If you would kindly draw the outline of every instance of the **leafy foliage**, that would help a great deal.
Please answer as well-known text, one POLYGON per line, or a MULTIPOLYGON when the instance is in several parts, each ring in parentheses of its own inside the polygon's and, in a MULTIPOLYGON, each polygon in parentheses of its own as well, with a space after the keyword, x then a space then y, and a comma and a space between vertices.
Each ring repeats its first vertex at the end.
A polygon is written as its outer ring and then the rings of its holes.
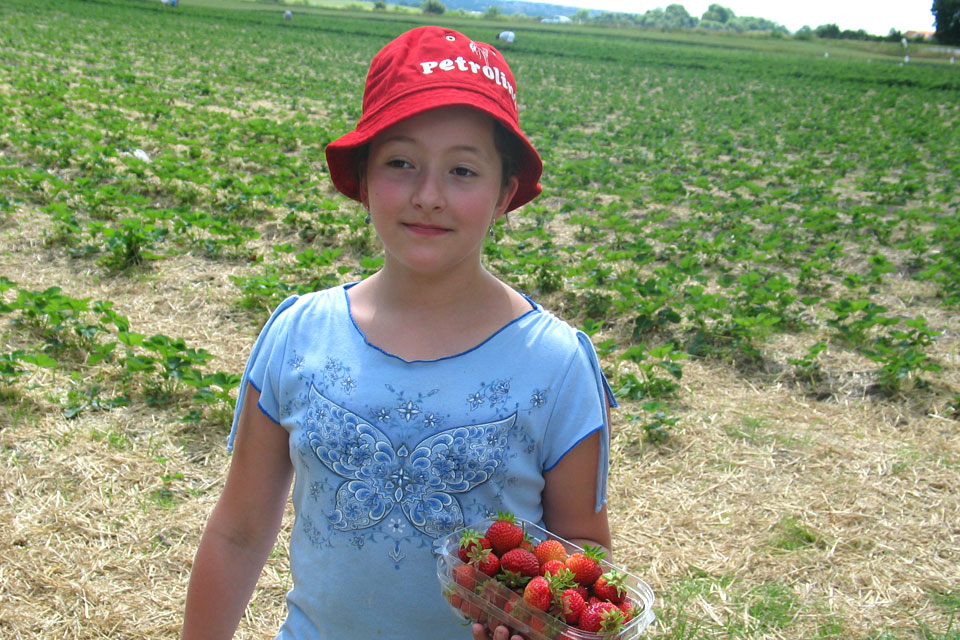
MULTIPOLYGON (((671 405, 688 357, 725 359, 747 374, 791 366, 794 380, 808 386, 830 384, 826 356, 845 351, 872 361, 876 389, 890 395, 930 384, 942 365, 932 353, 948 326, 891 303, 893 286, 929 290, 929 307, 960 305, 960 224, 957 219, 960 144, 956 144, 960 80, 943 64, 899 66, 893 58, 824 60, 815 45, 787 52, 752 41, 730 48, 622 29, 597 35, 572 29, 523 29, 509 54, 521 89, 522 123, 544 158, 544 198, 514 213, 484 250, 490 268, 518 288, 558 307, 596 340, 622 396, 643 404, 640 417, 661 437, 674 422, 671 405), (780 363, 774 362, 767 343, 782 334, 798 336, 803 346, 780 363)), ((48 218, 39 234, 46 251, 109 277, 134 277, 184 253, 235 269, 235 303, 257 321, 284 297, 364 277, 382 265, 374 236, 358 207, 333 193, 322 162, 323 146, 357 120, 366 59, 410 24, 376 13, 359 18, 333 11, 303 12, 293 30, 274 14, 181 7, 174 13, 150 4, 120 2, 78 3, 12 0, 5 12, 0 120, 4 131, 0 209, 9 219, 21 206, 48 218), (197 42, 224 55, 196 56, 197 42), (256 53, 272 42, 268 58, 256 53)), ((170 337, 137 335, 106 302, 77 301, 60 290, 32 291, 5 282, 14 336, 2 360, 4 380, 56 361, 118 364, 126 385, 140 380, 154 402, 191 387, 200 399, 224 399, 204 351, 170 337)), ((739 17, 713 4, 703 18, 727 25, 739 17)), ((489 37, 476 20, 450 23, 478 38, 489 37)), ((682 21, 692 19, 673 4, 660 12, 682 21)))

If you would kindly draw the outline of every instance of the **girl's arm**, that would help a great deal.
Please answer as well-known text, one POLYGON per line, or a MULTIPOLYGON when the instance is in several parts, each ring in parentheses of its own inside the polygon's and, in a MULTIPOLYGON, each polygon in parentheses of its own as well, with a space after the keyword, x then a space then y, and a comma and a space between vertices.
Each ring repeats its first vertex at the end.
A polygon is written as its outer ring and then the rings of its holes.
POLYGON ((585 439, 565 455, 555 467, 545 474, 545 486, 542 494, 544 522, 548 531, 580 546, 590 545, 603 547, 607 559, 611 561, 611 537, 605 504, 600 511, 595 511, 596 489, 600 456, 601 439, 599 431, 585 439))
POLYGON ((293 473, 288 450, 288 433, 267 417, 257 406, 259 393, 249 385, 240 415, 232 459, 223 491, 204 530, 192 568, 181 640, 211 640, 232 638, 279 531, 293 473))

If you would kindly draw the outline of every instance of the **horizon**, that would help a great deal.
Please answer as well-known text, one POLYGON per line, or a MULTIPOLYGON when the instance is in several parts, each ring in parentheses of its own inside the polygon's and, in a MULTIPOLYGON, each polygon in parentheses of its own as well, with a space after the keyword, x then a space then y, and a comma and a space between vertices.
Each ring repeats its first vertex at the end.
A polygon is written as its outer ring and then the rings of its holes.
MULTIPOLYGON (((826 0, 812 0, 800 6, 790 3, 771 3, 760 0, 731 0, 727 2, 712 0, 694 0, 671 2, 658 2, 654 0, 587 0, 578 4, 572 0, 566 0, 555 3, 564 6, 622 13, 643 14, 652 9, 663 8, 671 4, 681 4, 690 15, 699 18, 713 4, 718 4, 733 11, 736 16, 763 18, 778 23, 794 33, 805 25, 814 28, 828 24, 835 24, 842 30, 863 30, 872 35, 884 36, 892 29, 905 33, 911 31, 934 32, 934 21, 931 10, 932 4, 897 5, 893 6, 870 3, 864 1, 839 3, 826 0)), ((522 0, 532 2, 537 0, 522 0)))

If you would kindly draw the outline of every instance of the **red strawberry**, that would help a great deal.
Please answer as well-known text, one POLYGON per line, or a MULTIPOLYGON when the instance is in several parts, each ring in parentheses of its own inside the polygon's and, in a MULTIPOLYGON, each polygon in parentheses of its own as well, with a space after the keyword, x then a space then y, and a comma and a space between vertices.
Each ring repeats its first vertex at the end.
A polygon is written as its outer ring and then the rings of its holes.
POLYGON ((591 597, 587 588, 582 585, 577 584, 573 586, 578 592, 584 600, 585 602, 591 597))
POLYGON ((553 601, 553 594, 551 590, 550 582, 545 578, 541 576, 536 576, 529 581, 524 589, 523 598, 532 607, 541 611, 548 611, 553 601))
POLYGON ((535 548, 533 541, 528 534, 524 534, 523 538, 518 546, 533 552, 535 548))
POLYGON ((555 575, 562 571, 567 570, 564 562, 557 560, 549 560, 541 565, 541 576, 549 572, 551 575, 555 575))
POLYGON ((603 558, 605 554, 600 547, 594 547, 587 545, 582 552, 576 552, 569 555, 565 563, 568 569, 574 572, 576 582, 588 588, 592 586, 602 573, 602 569, 598 561, 603 558))
POLYGON ((624 601, 618 605, 624 616, 624 624, 629 622, 640 613, 641 609, 627 597, 625 597, 624 601))
POLYGON ((585 607, 585 603, 583 598, 576 588, 566 588, 561 594, 559 599, 561 604, 563 618, 567 624, 574 625, 578 624, 582 613, 585 607))
POLYGON ((497 555, 502 557, 504 553, 519 546, 524 538, 524 532, 522 528, 516 524, 514 516, 508 512, 498 511, 498 515, 494 522, 490 525, 484 535, 490 543, 492 548, 497 555))
POLYGON ((500 571, 500 560, 493 552, 487 551, 476 551, 475 549, 473 558, 471 558, 471 564, 475 565, 477 569, 488 576, 494 576, 500 571))
POLYGON ((587 606, 582 613, 578 625, 581 630, 592 632, 603 632, 607 633, 619 631, 622 628, 624 615, 615 604, 608 602, 601 602, 587 606))
POLYGON ((500 559, 501 572, 504 576, 504 581, 508 586, 515 587, 524 584, 531 578, 539 575, 540 567, 535 555, 531 552, 521 548, 515 548, 506 552, 500 559))
POLYGON ((554 560, 565 561, 568 555, 566 549, 561 542, 555 539, 548 539, 539 543, 533 550, 538 559, 542 565, 549 561, 554 560))
POLYGON ((610 601, 615 604, 620 604, 623 600, 626 594, 626 590, 623 584, 625 574, 615 569, 611 569, 610 571, 601 575, 592 586, 593 594, 602 600, 610 601))
MULTIPOLYGON (((521 606, 523 601, 519 595, 512 593, 503 606, 503 611, 509 616, 517 619, 521 619, 521 616, 525 607, 521 606)), ((504 626, 510 626, 509 624, 504 626)))
POLYGON ((458 554, 462 562, 469 562, 469 555, 471 550, 477 547, 488 549, 492 548, 490 542, 478 532, 472 529, 465 529, 459 541, 458 554))
POLYGON ((476 576, 476 571, 474 567, 468 564, 456 565, 452 570, 451 575, 455 583, 469 591, 473 591, 476 587, 477 583, 476 576))
POLYGON ((536 637, 552 638, 561 625, 560 621, 550 615, 542 615, 532 615, 526 622, 533 633, 538 634, 536 637))

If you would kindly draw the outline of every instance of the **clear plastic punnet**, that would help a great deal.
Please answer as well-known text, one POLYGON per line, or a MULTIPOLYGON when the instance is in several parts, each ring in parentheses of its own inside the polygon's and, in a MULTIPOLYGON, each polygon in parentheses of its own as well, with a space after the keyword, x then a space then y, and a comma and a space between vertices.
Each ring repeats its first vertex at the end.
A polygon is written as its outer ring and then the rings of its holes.
MULTIPOLYGON (((495 578, 488 576, 469 565, 465 566, 458 555, 460 540, 466 528, 483 533, 494 520, 488 519, 470 525, 437 540, 434 547, 437 557, 437 573, 443 597, 449 602, 455 613, 468 622, 500 623, 530 640, 629 640, 640 638, 656 618, 653 611, 654 594, 651 588, 639 578, 605 560, 599 561, 604 573, 614 568, 625 575, 624 585, 627 599, 634 607, 632 617, 618 632, 590 632, 568 624, 554 613, 541 611, 526 604, 522 596, 495 578)), ((517 519, 534 545, 546 539, 558 539, 569 553, 584 551, 582 547, 561 538, 528 521, 517 519)))

